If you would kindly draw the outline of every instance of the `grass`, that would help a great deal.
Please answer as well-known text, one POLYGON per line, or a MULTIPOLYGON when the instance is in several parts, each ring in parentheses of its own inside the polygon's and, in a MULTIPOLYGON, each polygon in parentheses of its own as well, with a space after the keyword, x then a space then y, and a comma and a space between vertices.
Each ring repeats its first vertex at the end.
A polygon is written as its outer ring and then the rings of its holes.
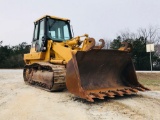
POLYGON ((137 73, 138 81, 143 85, 146 87, 150 88, 152 90, 160 90, 160 73, 137 73))

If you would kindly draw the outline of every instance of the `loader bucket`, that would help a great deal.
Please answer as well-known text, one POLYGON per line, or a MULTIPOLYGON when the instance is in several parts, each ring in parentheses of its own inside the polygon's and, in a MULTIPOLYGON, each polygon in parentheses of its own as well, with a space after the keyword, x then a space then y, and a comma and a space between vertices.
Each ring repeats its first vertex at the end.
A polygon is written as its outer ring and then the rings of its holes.
POLYGON ((67 67, 66 80, 66 84, 68 91, 82 98, 92 102, 94 101, 94 98, 104 99, 105 96, 111 97, 118 96, 122 96, 125 94, 131 94, 140 91, 150 90, 149 89, 145 87, 138 82, 134 67, 130 56, 127 52, 123 51, 113 50, 91 50, 87 52, 85 51, 79 51, 75 54, 73 54, 73 58, 68 62, 67 67))

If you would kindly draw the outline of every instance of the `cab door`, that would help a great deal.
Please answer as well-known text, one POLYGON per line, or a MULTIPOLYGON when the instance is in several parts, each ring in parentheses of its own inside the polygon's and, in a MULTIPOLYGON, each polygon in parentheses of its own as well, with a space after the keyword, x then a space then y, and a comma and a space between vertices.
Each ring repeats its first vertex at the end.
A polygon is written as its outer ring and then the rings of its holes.
POLYGON ((35 23, 34 33, 33 38, 32 44, 32 48, 34 48, 36 52, 40 52, 44 50, 45 49, 47 48, 45 47, 44 46, 44 41, 45 27, 45 23, 44 19, 41 19, 41 20, 35 23))

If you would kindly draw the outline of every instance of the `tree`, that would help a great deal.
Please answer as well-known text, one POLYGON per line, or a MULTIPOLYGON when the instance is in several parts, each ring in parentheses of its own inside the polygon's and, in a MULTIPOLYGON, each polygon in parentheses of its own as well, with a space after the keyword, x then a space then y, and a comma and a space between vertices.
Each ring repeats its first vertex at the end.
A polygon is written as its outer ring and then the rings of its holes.
POLYGON ((144 37, 147 41, 147 43, 152 43, 157 44, 158 43, 160 39, 158 34, 159 28, 155 26, 156 27, 152 26, 149 26, 148 29, 144 28, 139 28, 138 31, 138 37, 144 37))
POLYGON ((118 36, 117 38, 112 41, 114 42, 111 42, 110 47, 112 49, 116 49, 120 48, 121 44, 122 41, 121 36, 118 36))
POLYGON ((0 48, 2 45, 3 41, 0 41, 0 48))
MULTIPOLYGON (((121 46, 120 43, 124 41, 132 44, 133 45, 133 49, 132 54, 131 56, 135 65, 136 70, 150 70, 150 64, 149 53, 146 52, 146 44, 149 43, 158 43, 158 42, 160 39, 160 37, 158 35, 158 29, 153 27, 149 27, 149 29, 140 28, 138 31, 138 33, 132 33, 132 34, 127 31, 125 34, 125 32, 121 32, 119 36, 115 39, 113 41, 111 44, 110 48, 113 49, 117 49, 121 46)), ((157 50, 151 54, 153 63, 154 63, 154 66, 158 66, 160 63, 159 57, 157 51, 159 50, 157 50)), ((159 68, 160 70, 160 67, 159 68)))
POLYGON ((0 56, 1 54, 0 61, 0 68, 22 68, 24 67, 23 54, 28 53, 30 49, 30 45, 26 45, 28 44, 26 42, 22 42, 21 44, 14 46, 11 47, 6 45, 7 46, 2 46, 0 43, 0 56))
POLYGON ((103 38, 103 39, 105 43, 104 47, 102 48, 105 49, 109 49, 110 47, 110 45, 111 41, 107 38, 103 38))
POLYGON ((131 33, 127 28, 127 30, 120 32, 120 35, 123 41, 128 40, 136 39, 137 37, 138 36, 134 33, 131 33))
POLYGON ((137 70, 149 70, 150 68, 149 53, 146 52, 146 41, 144 37, 139 37, 141 38, 137 38, 136 40, 133 40, 133 44, 131 45, 133 45, 132 58, 134 62, 135 66, 137 70))

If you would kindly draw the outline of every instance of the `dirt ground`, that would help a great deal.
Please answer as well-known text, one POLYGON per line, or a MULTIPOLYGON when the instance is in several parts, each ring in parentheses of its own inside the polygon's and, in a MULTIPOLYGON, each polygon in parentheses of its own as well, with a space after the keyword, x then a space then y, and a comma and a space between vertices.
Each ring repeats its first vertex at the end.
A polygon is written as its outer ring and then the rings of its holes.
POLYGON ((160 118, 160 73, 159 73, 155 75, 147 76, 149 74, 143 73, 145 74, 138 74, 141 83, 143 83, 149 87, 153 88, 153 91, 143 92, 139 92, 138 94, 130 96, 119 97, 113 98, 115 99, 107 98, 104 100, 97 100, 93 103, 87 102, 84 100, 78 98, 66 91, 62 92, 56 92, 52 93, 26 85, 23 81, 22 70, 0 70, 0 120, 159 120, 160 118), (151 78, 153 82, 149 81, 151 78), (154 78, 156 75, 159 77, 154 78), (148 80, 146 81, 146 77, 148 80))

